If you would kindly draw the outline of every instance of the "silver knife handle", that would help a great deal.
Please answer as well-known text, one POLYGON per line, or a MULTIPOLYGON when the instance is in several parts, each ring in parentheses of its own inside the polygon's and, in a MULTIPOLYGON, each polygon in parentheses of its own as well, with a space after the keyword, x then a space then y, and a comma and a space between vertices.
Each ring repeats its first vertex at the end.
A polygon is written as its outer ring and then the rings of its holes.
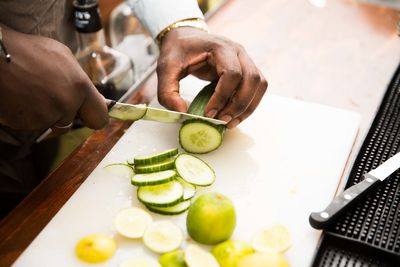
POLYGON ((331 203, 324 210, 320 212, 315 212, 311 213, 309 218, 309 222, 312 227, 316 229, 325 229, 334 222, 336 218, 352 204, 355 200, 360 198, 377 185, 382 181, 372 176, 367 174, 364 180, 350 187, 335 197, 331 203))

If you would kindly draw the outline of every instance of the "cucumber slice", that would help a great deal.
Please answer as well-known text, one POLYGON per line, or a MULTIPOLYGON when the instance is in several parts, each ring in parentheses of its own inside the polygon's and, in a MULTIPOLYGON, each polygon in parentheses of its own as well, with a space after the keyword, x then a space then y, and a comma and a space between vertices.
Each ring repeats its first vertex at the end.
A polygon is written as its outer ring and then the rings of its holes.
POLYGON ((134 158, 133 163, 133 164, 137 166, 140 165, 149 165, 162 162, 163 161, 178 154, 178 148, 174 148, 162 152, 150 155, 144 156, 138 156, 134 158))
POLYGON ((187 154, 180 154, 175 160, 175 167, 177 171, 179 176, 187 182, 194 185, 203 186, 208 186, 212 184, 215 180, 215 172, 210 166, 200 159, 194 156, 187 154))
MULTIPOLYGON (((226 126, 222 125, 216 125, 200 119, 186 120, 182 125, 179 132, 179 140, 180 144, 185 151, 192 153, 207 153, 217 149, 221 145, 226 126)), ((201 116, 204 116, 204 110, 214 92, 217 83, 213 82, 203 88, 191 103, 188 109, 188 113, 201 116)))
POLYGON ((111 109, 108 114, 112 118, 120 120, 124 120, 135 121, 141 119, 146 114, 147 110, 147 105, 145 104, 141 104, 133 105, 137 108, 133 110, 132 105, 125 104, 121 104, 123 105, 117 108, 111 108, 111 109))
POLYGON ((161 265, 157 262, 155 260, 147 258, 134 258, 136 259, 132 259, 126 260, 120 263, 119 267, 161 267, 161 265))
POLYGON ((134 174, 134 170, 133 169, 130 165, 121 163, 116 163, 118 164, 110 164, 105 166, 104 169, 111 174, 116 176, 124 178, 131 179, 134 174))
POLYGON ((200 246, 189 244, 191 245, 188 245, 185 251, 185 261, 188 266, 193 267, 219 267, 219 265, 217 261, 212 254, 207 251, 206 251, 199 247, 200 246))
POLYGON ((189 209, 189 208, 191 204, 191 200, 185 200, 187 201, 183 201, 173 206, 167 207, 159 207, 150 205, 146 205, 147 208, 151 211, 159 214, 166 215, 177 215, 182 213, 189 209))
POLYGON ((174 180, 167 183, 162 184, 158 185, 146 186, 139 187, 137 192, 137 196, 139 200, 146 205, 150 205, 154 206, 163 207, 173 206, 182 200, 183 196, 183 188, 181 184, 177 181, 174 180))
POLYGON ((168 170, 164 171, 156 172, 152 173, 136 174, 132 177, 131 182, 133 185, 137 186, 156 185, 166 183, 173 180, 177 175, 176 171, 174 170, 168 170))
POLYGON ((189 200, 193 198, 195 196, 196 192, 196 187, 193 185, 189 183, 188 183, 180 177, 178 175, 177 180, 178 181, 182 184, 184 192, 183 199, 184 200, 189 200))
POLYGON ((114 226, 119 234, 126 237, 131 238, 140 238, 143 236, 146 229, 152 221, 151 215, 142 209, 138 208, 128 208, 126 209, 120 210, 117 214, 114 219, 114 226))
POLYGON ((135 170, 134 168, 135 173, 149 173, 162 171, 172 169, 174 168, 174 162, 175 158, 169 158, 159 163, 150 165, 145 165, 135 166, 135 170))
POLYGON ((151 250, 157 253, 165 253, 179 248, 183 240, 183 234, 180 228, 176 225, 171 222, 167 221, 159 221, 150 225, 145 232, 143 239, 145 245, 151 250))

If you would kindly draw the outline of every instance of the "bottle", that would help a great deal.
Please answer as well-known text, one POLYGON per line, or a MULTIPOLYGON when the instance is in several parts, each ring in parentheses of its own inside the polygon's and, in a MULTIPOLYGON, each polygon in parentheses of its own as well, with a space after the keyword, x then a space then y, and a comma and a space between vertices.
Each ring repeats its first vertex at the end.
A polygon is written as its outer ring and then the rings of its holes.
POLYGON ((135 82, 135 77, 133 63, 129 56, 107 46, 105 42, 105 38, 98 6, 98 0, 74 0, 75 27, 78 33, 78 50, 76 54, 78 61, 83 69, 92 81, 101 94, 103 94, 107 99, 119 100, 135 82))

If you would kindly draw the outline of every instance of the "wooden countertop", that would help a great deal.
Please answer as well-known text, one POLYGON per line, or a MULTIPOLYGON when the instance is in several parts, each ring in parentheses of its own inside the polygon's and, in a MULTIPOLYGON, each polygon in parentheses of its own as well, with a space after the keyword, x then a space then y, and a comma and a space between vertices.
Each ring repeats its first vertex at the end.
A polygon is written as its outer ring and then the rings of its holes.
MULTIPOLYGON (((348 170, 369 127, 386 88, 400 61, 400 40, 396 33, 395 23, 398 17, 395 11, 344 0, 330 1, 321 9, 310 4, 318 1, 294 0, 231 0, 208 22, 213 32, 224 35, 244 45, 249 53, 268 79, 270 93, 356 111, 362 115, 360 133, 349 161, 348 170)), ((13 212, 0 223, 0 266, 9 266, 22 252, 51 219, 91 172, 129 126, 129 123, 113 122, 104 129, 96 132, 68 157, 60 167, 46 178, 13 212)), ((128 102, 135 103, 146 101, 155 96, 156 78, 153 74, 140 88, 128 102)))

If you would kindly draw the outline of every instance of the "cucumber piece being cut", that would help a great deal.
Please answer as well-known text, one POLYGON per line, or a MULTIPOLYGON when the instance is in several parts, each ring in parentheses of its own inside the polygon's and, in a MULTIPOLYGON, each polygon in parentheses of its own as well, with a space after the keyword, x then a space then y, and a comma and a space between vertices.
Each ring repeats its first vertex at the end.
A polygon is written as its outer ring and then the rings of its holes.
MULTIPOLYGON (((137 166, 142 165, 149 165, 159 163, 169 158, 177 155, 178 153, 178 148, 174 148, 162 152, 150 155, 144 156, 138 156, 133 159, 133 164, 137 166)), ((132 160, 128 162, 132 163, 132 160)))
POLYGON ((173 180, 177 175, 176 171, 174 170, 167 170, 163 171, 150 173, 136 174, 132 177, 131 181, 132 185, 139 186, 156 185, 166 183, 173 180))
POLYGON ((150 165, 143 165, 135 166, 135 170, 134 168, 135 173, 151 173, 156 172, 173 169, 174 167, 174 162, 175 158, 169 158, 159 163, 154 164, 150 165))
POLYGON ((175 160, 175 167, 180 177, 187 182, 193 185, 204 186, 208 186, 212 184, 215 180, 216 176, 214 170, 210 166, 200 159, 194 156, 187 154, 180 154, 175 160))
POLYGON ((147 186, 143 186, 139 187, 137 192, 137 196, 140 201, 146 205, 149 205, 161 207, 167 207, 172 206, 178 203, 182 200, 183 196, 183 188, 181 184, 177 181, 173 180, 173 181, 166 183, 158 185, 147 186))
MULTIPOLYGON (((186 120, 182 125, 179 132, 179 140, 180 144, 185 151, 192 153, 207 153, 217 149, 221 145, 226 126, 222 125, 216 125, 200 119, 194 119, 192 120, 186 120)), ((201 116, 204 116, 204 110, 214 92, 216 84, 217 83, 213 82, 203 88, 194 99, 188 109, 188 113, 201 116)))
POLYGON ((147 208, 151 211, 159 214, 166 215, 177 215, 182 213, 189 209, 189 208, 191 204, 190 198, 189 200, 183 201, 173 206, 167 207, 159 207, 150 205, 146 205, 147 208))
POLYGON ((187 182, 180 177, 178 176, 176 179, 182 184, 184 192, 183 199, 184 200, 189 200, 193 198, 195 196, 196 192, 196 187, 193 185, 187 182))
POLYGON ((135 121, 141 119, 146 114, 147 110, 147 105, 145 104, 136 104, 138 105, 133 105, 137 108, 135 109, 130 108, 128 105, 122 107, 116 108, 111 108, 111 109, 108 114, 112 118, 120 120, 124 120, 135 121))

